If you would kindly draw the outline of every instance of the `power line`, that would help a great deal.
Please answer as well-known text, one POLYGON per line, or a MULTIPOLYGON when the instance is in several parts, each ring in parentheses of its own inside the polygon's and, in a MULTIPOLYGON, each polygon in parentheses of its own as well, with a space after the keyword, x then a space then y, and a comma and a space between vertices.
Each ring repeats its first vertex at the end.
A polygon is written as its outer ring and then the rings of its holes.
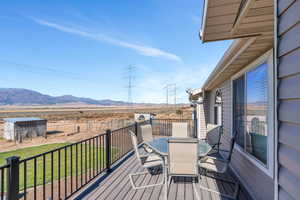
POLYGON ((32 73, 32 74, 45 75, 46 72, 48 76, 49 75, 52 75, 56 77, 67 78, 67 79, 76 80, 88 81, 89 83, 93 83, 98 79, 92 79, 83 77, 81 74, 76 73, 68 71, 60 70, 49 67, 33 65, 6 60, 2 59, 0 59, 0 62, 10 65, 10 67, 14 67, 16 69, 20 71, 32 73))

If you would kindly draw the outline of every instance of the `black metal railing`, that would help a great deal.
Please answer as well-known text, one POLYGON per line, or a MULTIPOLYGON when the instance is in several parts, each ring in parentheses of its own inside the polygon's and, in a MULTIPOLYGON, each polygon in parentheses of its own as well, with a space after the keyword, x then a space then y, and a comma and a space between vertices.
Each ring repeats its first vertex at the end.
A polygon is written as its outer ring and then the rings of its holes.
POLYGON ((25 159, 19 160, 19 157, 11 157, 7 159, 7 165, 0 167, 0 200, 13 200, 20 199, 24 200, 51 199, 68 199, 75 193, 90 182, 96 177, 105 171, 109 173, 112 165, 121 159, 127 154, 132 151, 132 145, 129 131, 134 131, 138 136, 139 126, 147 124, 152 124, 153 128, 153 134, 156 136, 172 136, 172 122, 188 122, 189 133, 192 137, 194 133, 193 119, 157 119, 153 120, 137 123, 115 130, 108 130, 102 134, 77 142, 37 155, 25 159))
POLYGON ((21 195, 21 199, 67 199, 76 192, 88 183, 95 177, 104 171, 107 167, 105 161, 107 157, 106 154, 107 148, 105 145, 107 138, 107 134, 100 134, 100 135, 74 143, 28 158, 22 160, 18 163, 19 167, 19 194, 21 195))
POLYGON ((196 135, 194 127, 194 120, 190 119, 153 119, 151 123, 152 125, 153 135, 160 136, 172 136, 172 123, 180 122, 187 123, 188 125, 188 132, 189 136, 193 137, 197 136, 196 135))
POLYGON ((110 143, 111 149, 111 154, 110 152, 111 158, 111 164, 113 164, 120 159, 129 152, 133 149, 129 132, 130 131, 137 133, 137 128, 138 124, 134 125, 132 125, 112 131, 111 134, 111 145, 110 143))
POLYGON ((0 200, 4 200, 5 198, 5 193, 7 185, 7 171, 10 167, 10 165, 3 165, 5 166, 1 166, 0 169, 0 200))

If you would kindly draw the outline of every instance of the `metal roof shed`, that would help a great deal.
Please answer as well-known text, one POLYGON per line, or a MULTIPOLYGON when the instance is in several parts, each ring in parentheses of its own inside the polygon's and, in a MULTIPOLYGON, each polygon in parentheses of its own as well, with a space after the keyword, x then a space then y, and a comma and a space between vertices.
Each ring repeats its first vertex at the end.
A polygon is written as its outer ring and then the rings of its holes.
POLYGON ((41 136, 46 137, 47 127, 47 120, 39 118, 6 118, 4 119, 3 119, 5 123, 4 128, 4 138, 8 140, 12 140, 20 142, 27 138, 31 138, 41 136))

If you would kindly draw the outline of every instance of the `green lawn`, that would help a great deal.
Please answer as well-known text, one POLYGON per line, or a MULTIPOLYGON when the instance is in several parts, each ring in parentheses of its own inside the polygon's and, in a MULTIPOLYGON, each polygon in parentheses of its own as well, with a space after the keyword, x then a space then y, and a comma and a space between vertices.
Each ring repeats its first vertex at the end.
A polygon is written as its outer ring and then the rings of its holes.
POLYGON ((35 155, 49 151, 53 149, 55 149, 69 144, 71 143, 57 143, 53 144, 50 144, 38 146, 31 147, 25 148, 20 149, 6 152, 1 152, 0 155, 0 166, 6 164, 6 160, 4 160, 8 157, 15 156, 20 156, 20 159, 24 159, 35 155))
MULTIPOLYGON (((101 147, 97 147, 92 145, 86 144, 77 146, 78 156, 76 153, 76 147, 74 146, 72 147, 72 155, 71 153, 71 149, 69 146, 66 152, 64 148, 60 152, 60 177, 64 178, 66 173, 67 177, 71 175, 71 157, 72 159, 72 175, 76 175, 76 158, 77 156, 78 168, 78 175, 86 172, 93 168, 93 160, 96 160, 98 151, 98 163, 99 169, 102 162, 102 166, 105 167, 106 156, 105 155, 105 150, 101 147), (65 173, 65 165, 67 165, 67 170, 65 173), (65 154, 67 154, 67 158, 65 161, 65 154), (83 166, 81 170, 81 161, 83 166), (89 164, 91 159, 91 165, 89 164)), ((62 147, 70 143, 59 143, 57 144, 50 144, 33 147, 30 147, 7 152, 0 153, 0 166, 6 163, 5 158, 12 156, 19 156, 23 159, 45 152, 49 151, 56 148, 62 147)), ((27 178, 27 188, 33 187, 34 181, 34 159, 27 162, 26 176, 27 178)), ((37 165, 37 185, 41 185, 43 182, 43 164, 44 160, 42 156, 36 159, 37 165)), ((56 180, 59 178, 59 156, 57 150, 53 155, 53 179, 56 180)), ((45 168, 46 180, 47 183, 51 182, 51 173, 52 169, 51 162, 51 155, 47 154, 45 157, 46 170, 45 168)), ((20 190, 24 189, 24 162, 20 166, 20 190)), ((113 156, 117 154, 117 149, 112 149, 113 156)), ((96 169, 96 162, 95 167, 96 169)))

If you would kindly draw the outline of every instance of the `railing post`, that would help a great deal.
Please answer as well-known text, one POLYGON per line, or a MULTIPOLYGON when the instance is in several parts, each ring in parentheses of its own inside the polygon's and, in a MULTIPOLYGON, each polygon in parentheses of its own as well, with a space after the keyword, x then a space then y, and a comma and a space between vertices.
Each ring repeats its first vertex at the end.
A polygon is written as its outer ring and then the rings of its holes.
POLYGON ((108 173, 111 172, 111 131, 109 128, 106 132, 106 168, 108 173))
POLYGON ((7 163, 9 166, 9 168, 7 170, 7 200, 17 200, 19 195, 19 161, 20 157, 15 156, 11 156, 13 157, 6 158, 7 163))
POLYGON ((137 137, 138 135, 138 122, 135 122, 134 125, 135 133, 137 137))

